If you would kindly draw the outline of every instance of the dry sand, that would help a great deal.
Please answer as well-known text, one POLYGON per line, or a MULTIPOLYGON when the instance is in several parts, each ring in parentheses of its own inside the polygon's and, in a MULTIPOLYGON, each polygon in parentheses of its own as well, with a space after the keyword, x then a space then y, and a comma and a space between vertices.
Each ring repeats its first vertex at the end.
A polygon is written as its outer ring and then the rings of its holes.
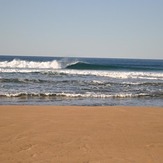
POLYGON ((4 163, 79 163, 163 163, 163 108, 141 107, 91 107, 51 106, 0 106, 0 162, 4 163))

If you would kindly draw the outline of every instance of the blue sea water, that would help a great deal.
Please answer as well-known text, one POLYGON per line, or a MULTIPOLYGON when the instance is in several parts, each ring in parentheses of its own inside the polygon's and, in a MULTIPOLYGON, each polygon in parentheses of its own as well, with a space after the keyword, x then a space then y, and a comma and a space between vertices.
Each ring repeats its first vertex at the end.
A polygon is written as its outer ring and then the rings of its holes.
POLYGON ((163 60, 151 60, 129 59, 119 59, 97 58, 78 58, 44 57, 22 56, 0 56, 0 105, 6 105, 10 104, 17 105, 76 105, 98 106, 107 105, 109 106, 114 105, 126 105, 149 106, 163 106, 163 60))

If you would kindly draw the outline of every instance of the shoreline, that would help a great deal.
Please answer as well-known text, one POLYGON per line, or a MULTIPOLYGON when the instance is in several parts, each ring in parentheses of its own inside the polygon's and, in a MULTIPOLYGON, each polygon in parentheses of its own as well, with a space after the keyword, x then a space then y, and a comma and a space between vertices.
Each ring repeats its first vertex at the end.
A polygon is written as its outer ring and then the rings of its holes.
POLYGON ((163 162, 163 117, 163 107, 125 106, 43 106, 23 105, 25 106, 17 105, 0 105, 0 162, 14 163, 19 162, 54 162, 69 163, 98 162, 103 163, 122 162, 126 163, 133 162, 143 163, 144 162, 159 163, 163 162))

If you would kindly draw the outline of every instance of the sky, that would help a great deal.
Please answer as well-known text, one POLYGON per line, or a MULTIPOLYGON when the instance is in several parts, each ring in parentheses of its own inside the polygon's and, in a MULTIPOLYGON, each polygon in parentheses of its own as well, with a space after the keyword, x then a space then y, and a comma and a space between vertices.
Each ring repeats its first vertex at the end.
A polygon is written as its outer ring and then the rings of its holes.
POLYGON ((156 59, 163 59, 163 0, 0 0, 0 55, 36 55, 40 56, 89 57, 123 58, 133 58, 156 59))

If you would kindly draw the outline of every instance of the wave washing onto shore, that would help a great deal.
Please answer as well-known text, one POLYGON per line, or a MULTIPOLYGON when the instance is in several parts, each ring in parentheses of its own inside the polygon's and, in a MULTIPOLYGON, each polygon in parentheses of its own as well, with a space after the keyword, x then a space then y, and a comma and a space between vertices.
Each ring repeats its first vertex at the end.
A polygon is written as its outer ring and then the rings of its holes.
POLYGON ((163 60, 141 60, 119 59, 106 59, 84 58, 65 58, 43 57, 32 57, 28 56, 24 57, 4 56, 0 56, 0 104, 30 104, 35 105, 39 104, 54 105, 146 105, 163 106, 163 60))
POLYGON ((52 98, 56 98, 60 97, 65 98, 82 98, 80 97, 85 98, 129 98, 127 97, 131 98, 135 98, 140 97, 138 98, 151 97, 163 97, 163 93, 157 94, 156 95, 152 93, 150 94, 141 93, 137 94, 123 94, 125 93, 119 94, 111 94, 113 95, 105 94, 97 94, 88 92, 88 93, 83 94, 67 93, 27 93, 21 92, 23 93, 15 93, 11 94, 13 93, 5 94, 0 94, 0 97, 12 97, 29 98, 39 97, 44 98, 48 97, 52 98))

